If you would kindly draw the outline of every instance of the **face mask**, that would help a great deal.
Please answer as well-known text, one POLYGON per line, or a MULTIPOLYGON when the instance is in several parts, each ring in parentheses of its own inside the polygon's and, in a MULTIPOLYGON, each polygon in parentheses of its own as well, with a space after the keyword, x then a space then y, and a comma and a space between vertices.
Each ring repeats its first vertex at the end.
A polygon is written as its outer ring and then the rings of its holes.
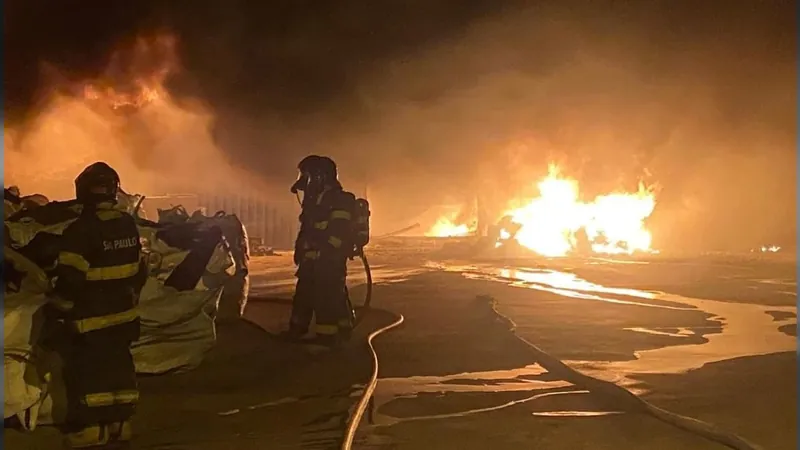
POLYGON ((298 177, 298 178, 291 188, 291 192, 296 195, 300 191, 305 191, 308 185, 310 178, 308 172, 301 172, 298 177))

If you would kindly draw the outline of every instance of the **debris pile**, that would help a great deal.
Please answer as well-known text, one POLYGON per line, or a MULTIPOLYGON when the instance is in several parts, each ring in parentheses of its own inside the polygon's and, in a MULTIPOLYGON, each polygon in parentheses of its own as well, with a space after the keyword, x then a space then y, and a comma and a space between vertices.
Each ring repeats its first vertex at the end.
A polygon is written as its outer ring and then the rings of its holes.
POLYGON ((265 245, 263 238, 256 238, 254 237, 249 239, 249 243, 250 253, 251 256, 275 256, 276 254, 273 248, 265 245))
MULTIPOLYGON (((154 223, 138 215, 143 197, 121 193, 117 206, 137 216, 149 276, 140 297, 141 337, 131 348, 138 373, 159 374, 192 369, 199 364, 215 342, 215 319, 240 317, 246 302, 249 281, 247 270, 249 251, 246 231, 237 217, 220 212, 210 217, 197 213, 190 215, 181 207, 159 212, 160 220, 154 223)), ((65 401, 60 371, 63 339, 59 339, 60 323, 45 315, 47 303, 58 300, 49 296, 53 284, 46 269, 33 262, 32 250, 27 247, 38 234, 45 233, 56 242, 65 228, 78 215, 64 202, 49 202, 42 196, 19 197, 19 192, 5 189, 5 231, 3 276, 4 286, 4 418, 17 417, 25 428, 32 429, 38 424, 58 423, 62 420, 65 401), (53 226, 36 222, 34 211, 44 207, 48 213, 54 212, 66 218, 53 226)))

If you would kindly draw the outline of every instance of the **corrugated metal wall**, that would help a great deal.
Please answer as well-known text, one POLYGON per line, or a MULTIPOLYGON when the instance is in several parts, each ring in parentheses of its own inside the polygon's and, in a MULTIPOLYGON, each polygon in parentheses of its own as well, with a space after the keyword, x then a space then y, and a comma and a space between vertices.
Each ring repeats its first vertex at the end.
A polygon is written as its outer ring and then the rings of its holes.
POLYGON ((228 214, 235 214, 244 223, 250 238, 261 238, 266 246, 278 249, 292 249, 299 225, 298 221, 299 207, 296 202, 279 202, 254 195, 198 195, 198 205, 206 210, 206 215, 212 215, 219 211, 223 211, 228 214))

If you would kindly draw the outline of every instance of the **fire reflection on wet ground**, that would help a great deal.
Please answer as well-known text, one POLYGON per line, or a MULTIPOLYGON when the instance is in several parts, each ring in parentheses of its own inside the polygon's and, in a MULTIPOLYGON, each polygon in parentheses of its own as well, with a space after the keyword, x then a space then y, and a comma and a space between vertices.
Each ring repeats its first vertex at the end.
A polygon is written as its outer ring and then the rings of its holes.
MULTIPOLYGON (((648 387, 634 377, 639 374, 677 374, 700 368, 705 364, 742 357, 771 354, 796 350, 796 338, 782 331, 787 327, 796 325, 796 306, 769 306, 739 302, 729 302, 688 297, 661 292, 610 287, 590 282, 570 272, 529 268, 509 268, 486 265, 453 266, 438 263, 426 265, 428 269, 460 273, 468 279, 495 281, 579 300, 607 302, 633 308, 655 308, 667 310, 707 312, 719 326, 660 328, 632 327, 624 329, 631 332, 680 338, 690 337, 701 332, 706 342, 675 345, 635 352, 633 359, 625 361, 564 361, 570 366, 588 375, 614 382, 638 394, 647 393, 648 387)), ((453 418, 496 411, 531 402, 532 415, 554 417, 586 417, 622 413, 611 408, 592 408, 592 402, 577 402, 577 408, 570 408, 570 402, 564 400, 589 393, 564 381, 555 379, 537 364, 517 369, 467 373, 442 376, 418 376, 402 378, 384 378, 379 380, 375 400, 376 411, 372 425, 376 427, 390 426, 404 422, 453 418), (415 411, 424 410, 427 414, 409 414, 409 407, 399 408, 407 412, 400 414, 391 414, 392 405, 403 401, 435 398, 446 399, 465 394, 495 395, 510 392, 519 394, 514 400, 496 399, 494 405, 468 408, 437 414, 428 414, 430 407, 410 409, 415 411)), ((759 280, 773 285, 773 280, 759 280)))

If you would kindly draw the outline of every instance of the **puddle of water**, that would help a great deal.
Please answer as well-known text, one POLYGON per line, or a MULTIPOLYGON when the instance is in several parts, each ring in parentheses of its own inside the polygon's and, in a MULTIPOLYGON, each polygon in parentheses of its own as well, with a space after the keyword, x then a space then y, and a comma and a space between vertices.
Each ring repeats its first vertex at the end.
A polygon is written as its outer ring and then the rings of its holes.
MULTIPOLYGON (((404 422, 434 420, 462 417, 477 414, 491 412, 549 397, 558 396, 587 394, 588 391, 575 389, 571 383, 561 380, 547 379, 548 372, 539 365, 530 365, 518 369, 463 373, 440 376, 419 376, 400 378, 379 378, 375 394, 375 410, 372 427, 392 426, 404 422), (397 417, 382 412, 383 407, 394 400, 418 398, 421 394, 437 394, 482 393, 490 395, 503 392, 527 392, 533 394, 516 400, 507 401, 488 407, 466 409, 451 413, 397 417)), ((616 414, 618 411, 571 411, 577 416, 616 414)), ((536 414, 569 415, 570 411, 545 411, 536 414)))
POLYGON ((784 286, 791 287, 796 287, 798 283, 794 280, 767 279, 758 279, 753 281, 764 284, 784 286))
MULTIPOLYGON (((636 352, 632 361, 564 361, 569 365, 589 375, 614 382, 638 395, 646 392, 640 381, 633 379, 631 375, 647 373, 680 373, 701 367, 708 363, 741 357, 790 351, 796 348, 796 339, 781 332, 777 328, 796 322, 796 307, 779 307, 698 299, 665 293, 607 287, 584 280, 571 273, 537 269, 513 269, 471 266, 449 266, 439 263, 427 263, 426 268, 461 272, 465 277, 507 282, 514 286, 534 289, 573 298, 652 308, 701 311, 711 314, 722 326, 722 333, 706 334, 707 343, 672 346, 636 352)), ((391 426, 402 422, 447 419, 495 411, 552 396, 584 394, 588 391, 576 390, 569 382, 547 379, 545 370, 540 365, 530 365, 519 369, 466 373, 443 376, 424 376, 379 379, 375 395, 375 413, 372 427, 391 426), (530 396, 488 407, 468 409, 452 413, 403 417, 393 417, 381 411, 388 403, 398 399, 418 398, 422 394, 495 393, 499 392, 532 392, 530 396)), ((578 411, 569 409, 532 412, 533 416, 554 417, 591 417, 623 413, 619 411, 578 411)), ((631 327, 628 331, 680 338, 694 335, 697 329, 631 327)), ((720 327, 701 327, 717 331, 720 327)))
POLYGON ((770 309, 769 311, 766 311, 766 313, 773 317, 773 320, 778 321, 793 319, 797 320, 796 319, 796 314, 790 311, 778 311, 770 309))
POLYGON ((678 345, 635 352, 635 360, 610 362, 594 361, 571 361, 567 363, 590 372, 613 372, 627 374, 662 373, 680 373, 699 368, 706 364, 742 357, 794 351, 797 345, 795 338, 779 331, 779 327, 797 323, 795 306, 780 307, 693 298, 661 292, 649 292, 630 289, 611 288, 592 283, 579 278, 573 274, 548 270, 535 271, 484 267, 463 275, 469 278, 480 278, 509 282, 513 285, 551 292, 560 295, 583 299, 669 309, 699 310, 712 315, 714 320, 721 323, 722 333, 706 334, 707 343, 678 345), (586 292, 608 294, 661 301, 682 305, 678 307, 623 300, 595 295, 586 292), (769 311, 790 312, 794 315, 774 319, 769 311))
MULTIPOLYGON (((679 328, 674 332, 666 331, 655 328, 647 328, 635 327, 633 328, 624 328, 624 330, 648 334, 681 338, 695 335, 694 330, 686 328, 679 328)), ((717 327, 706 327, 709 329, 717 329, 717 327)))
POLYGON ((558 380, 551 380, 541 379, 549 373, 537 363, 517 369, 462 373, 442 376, 417 376, 398 378, 380 378, 378 384, 381 393, 391 397, 408 397, 424 393, 488 392, 510 392, 560 388, 571 386, 569 382, 558 380))
POLYGON ((484 268, 462 273, 466 278, 496 281, 505 281, 516 287, 523 287, 548 292, 567 297, 578 299, 595 300, 619 304, 652 307, 675 310, 693 310, 696 308, 685 306, 672 306, 668 304, 659 303, 657 293, 629 289, 609 288, 588 282, 568 273, 548 270, 495 269, 494 273, 487 273, 484 268), (623 296, 647 300, 652 302, 645 302, 633 300, 627 300, 606 296, 596 295, 598 293, 623 296))

